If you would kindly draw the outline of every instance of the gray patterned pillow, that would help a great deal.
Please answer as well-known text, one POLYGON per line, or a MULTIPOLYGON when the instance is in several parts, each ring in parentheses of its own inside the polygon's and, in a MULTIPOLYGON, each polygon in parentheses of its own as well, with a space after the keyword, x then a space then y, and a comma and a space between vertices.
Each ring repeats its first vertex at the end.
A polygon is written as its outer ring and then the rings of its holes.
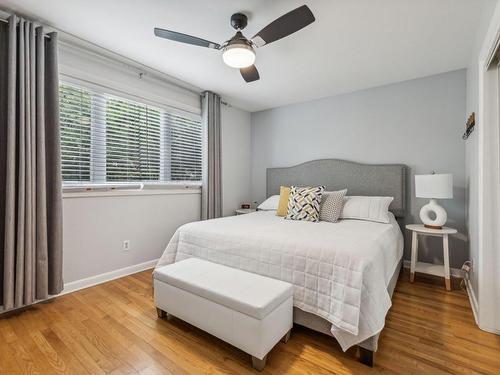
POLYGON ((342 212, 343 204, 343 200, 347 192, 347 189, 337 191, 325 191, 322 196, 320 208, 320 220, 334 223, 337 222, 342 212))
POLYGON ((319 221, 320 206, 322 195, 324 190, 324 186, 314 187, 303 187, 291 186, 289 195, 286 219, 291 220, 300 220, 316 222, 319 221))

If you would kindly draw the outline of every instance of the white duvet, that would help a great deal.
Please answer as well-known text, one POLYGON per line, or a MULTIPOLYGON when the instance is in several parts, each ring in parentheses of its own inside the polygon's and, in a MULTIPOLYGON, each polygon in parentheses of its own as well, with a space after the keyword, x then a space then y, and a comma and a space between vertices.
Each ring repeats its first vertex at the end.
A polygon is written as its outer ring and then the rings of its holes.
POLYGON ((332 323, 331 332, 344 350, 380 332, 384 325, 386 313, 392 304, 387 290, 387 286, 402 256, 403 250, 403 236, 392 213, 390 223, 386 224, 357 220, 342 220, 336 223, 322 222, 317 223, 286 220, 275 215, 275 211, 261 211, 249 214, 191 223, 181 226, 175 233, 158 263, 157 268, 192 256, 289 282, 294 285, 294 306, 319 316, 332 323))

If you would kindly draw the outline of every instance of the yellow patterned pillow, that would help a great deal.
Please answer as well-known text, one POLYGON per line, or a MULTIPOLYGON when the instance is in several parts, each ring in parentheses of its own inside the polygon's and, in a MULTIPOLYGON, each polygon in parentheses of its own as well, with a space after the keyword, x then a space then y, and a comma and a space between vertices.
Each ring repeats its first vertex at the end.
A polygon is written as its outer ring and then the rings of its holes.
POLYGON ((280 196, 279 203, 276 215, 279 216, 283 217, 287 215, 288 207, 288 197, 289 199, 290 188, 285 186, 281 186, 280 189, 280 196))

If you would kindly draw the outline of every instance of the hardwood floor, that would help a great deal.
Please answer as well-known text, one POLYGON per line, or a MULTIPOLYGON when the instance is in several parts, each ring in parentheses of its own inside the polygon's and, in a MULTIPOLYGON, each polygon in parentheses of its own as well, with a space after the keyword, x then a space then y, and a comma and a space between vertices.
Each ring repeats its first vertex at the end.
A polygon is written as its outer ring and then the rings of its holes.
MULTIPOLYGON (((151 296, 150 271, 146 271, 60 297, 49 302, 33 306, 22 312, 0 318, 0 374, 190 374, 207 373, 244 374, 257 373, 251 369, 249 355, 177 319, 158 320, 151 296)), ((400 278, 379 344, 379 350, 375 355, 375 367, 371 369, 357 362, 355 349, 344 353, 331 338, 298 326, 294 327, 291 338, 287 344, 279 343, 270 354, 264 373, 284 374, 364 374, 379 373, 406 374, 479 373, 500 374, 500 337, 480 330, 475 324, 467 295, 456 286, 453 292, 446 292, 441 280, 430 280, 418 275, 416 284, 410 284, 408 274, 402 274, 400 278)))

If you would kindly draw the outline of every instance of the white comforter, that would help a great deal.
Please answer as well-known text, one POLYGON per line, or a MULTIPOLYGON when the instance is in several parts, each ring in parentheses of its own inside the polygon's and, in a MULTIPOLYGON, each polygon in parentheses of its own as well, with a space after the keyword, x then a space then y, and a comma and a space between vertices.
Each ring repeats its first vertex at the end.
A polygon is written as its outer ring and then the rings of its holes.
POLYGON ((387 286, 402 256, 403 248, 403 237, 398 225, 392 214, 390 225, 358 220, 343 220, 337 223, 320 222, 316 223, 286 220, 276 216, 274 211, 261 211, 256 213, 191 223, 181 226, 175 233, 156 267, 191 257, 196 257, 289 282, 294 285, 294 306, 319 316, 332 323, 331 331, 344 350, 378 333, 383 328, 386 314, 391 305, 391 300, 387 290, 387 286))

